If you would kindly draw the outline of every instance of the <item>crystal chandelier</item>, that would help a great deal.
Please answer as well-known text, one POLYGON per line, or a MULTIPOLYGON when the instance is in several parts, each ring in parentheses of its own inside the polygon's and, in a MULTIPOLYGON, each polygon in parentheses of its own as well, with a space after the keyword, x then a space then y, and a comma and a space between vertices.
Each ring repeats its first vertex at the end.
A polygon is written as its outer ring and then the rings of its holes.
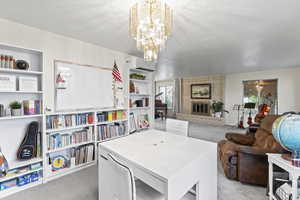
POLYGON ((166 45, 166 41, 170 35, 172 31, 173 19, 173 13, 171 8, 162 0, 141 0, 137 3, 130 9, 130 32, 132 36, 136 41, 137 47, 140 50, 144 52, 144 57, 145 61, 150 61, 157 60, 158 54, 166 45))

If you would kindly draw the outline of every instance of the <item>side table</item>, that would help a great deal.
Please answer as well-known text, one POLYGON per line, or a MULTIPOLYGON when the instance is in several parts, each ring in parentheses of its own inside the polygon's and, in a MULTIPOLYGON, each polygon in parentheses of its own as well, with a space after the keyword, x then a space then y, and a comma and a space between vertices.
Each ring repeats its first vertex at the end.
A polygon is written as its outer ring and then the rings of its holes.
POLYGON ((273 169, 274 165, 276 165, 284 170, 289 173, 290 180, 292 181, 292 200, 299 200, 298 193, 298 180, 300 176, 300 168, 298 167, 293 166, 291 163, 281 157, 281 154, 266 154, 268 155, 269 169, 269 200, 280 200, 274 195, 273 186, 273 169))

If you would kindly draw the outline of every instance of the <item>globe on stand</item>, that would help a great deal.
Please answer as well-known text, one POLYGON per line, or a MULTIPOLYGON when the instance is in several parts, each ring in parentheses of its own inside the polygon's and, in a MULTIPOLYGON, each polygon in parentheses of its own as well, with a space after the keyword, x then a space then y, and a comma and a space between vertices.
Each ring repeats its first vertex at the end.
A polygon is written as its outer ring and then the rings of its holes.
POLYGON ((287 114, 289 115, 284 115, 278 118, 273 124, 272 131, 273 135, 278 142, 287 150, 291 152, 292 152, 292 164, 297 167, 300 167, 300 115, 296 114, 287 114))

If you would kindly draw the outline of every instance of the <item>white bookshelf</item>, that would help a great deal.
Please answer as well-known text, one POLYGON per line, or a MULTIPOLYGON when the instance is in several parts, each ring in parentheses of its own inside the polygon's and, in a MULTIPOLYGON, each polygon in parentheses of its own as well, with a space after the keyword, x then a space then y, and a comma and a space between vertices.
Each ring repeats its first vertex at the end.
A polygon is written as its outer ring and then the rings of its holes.
MULTIPOLYGON (((129 114, 132 113, 134 114, 135 122, 137 130, 138 131, 142 131, 147 129, 143 128, 139 128, 139 116, 148 115, 149 125, 150 123, 150 128, 153 127, 154 119, 154 96, 153 73, 147 71, 135 69, 129 69, 129 76, 129 81, 133 83, 135 87, 135 91, 130 91, 130 89, 128 94, 129 98, 129 114), (147 99, 145 98, 149 99, 148 100, 149 105, 144 105, 141 107, 136 107, 138 106, 133 103, 137 100, 147 99), (141 74, 146 77, 145 80, 141 80, 132 78, 130 76, 133 73, 141 74)), ((133 124, 129 124, 130 127, 133 124)), ((128 122, 131 123, 131 121, 128 122)), ((130 88, 130 84, 129 87, 130 88)))
MULTIPOLYGON (((67 133, 71 134, 76 131, 82 130, 85 128, 93 128, 93 135, 94 135, 93 139, 88 141, 77 143, 72 144, 62 147, 49 150, 47 140, 45 143, 44 152, 45 152, 44 156, 44 160, 46 163, 49 159, 50 154, 58 152, 68 151, 70 149, 92 144, 94 145, 94 161, 82 164, 52 172, 51 167, 47 162, 44 169, 45 173, 44 180, 46 182, 59 178, 68 174, 76 172, 79 170, 92 166, 97 163, 97 157, 96 155, 98 143, 103 142, 122 137, 128 135, 128 127, 125 134, 125 135, 113 137, 108 139, 104 141, 98 141, 98 126, 103 125, 107 125, 117 123, 126 123, 128 120, 126 115, 126 119, 122 119, 99 122, 96 114, 106 112, 112 112, 123 111, 127 114, 127 109, 123 108, 104 108, 102 109, 89 110, 73 111, 67 112, 49 113, 45 114, 45 124, 47 121, 47 117, 60 116, 67 116, 81 114, 88 114, 93 115, 93 123, 86 124, 80 125, 76 125, 72 124, 72 126, 68 127, 50 128, 46 128, 44 132, 44 138, 46 138, 50 135, 56 133, 63 133, 61 134, 67 133)), ((47 127, 46 124, 43 126, 47 127)))
MULTIPOLYGON (((43 113, 42 109, 40 114, 13 116, 8 115, 0 117, 0 125, 4 140, 0 140, 0 147, 9 164, 9 170, 17 169, 25 167, 30 167, 32 164, 41 163, 42 168, 37 170, 31 170, 21 173, 17 173, 11 176, 2 177, 0 180, 1 184, 6 181, 14 180, 22 176, 36 172, 41 172, 40 174, 39 181, 30 183, 23 186, 15 186, 6 190, 0 191, 0 198, 4 197, 29 188, 42 184, 44 176, 43 167, 43 155, 37 155, 39 157, 24 161, 17 160, 17 152, 25 136, 29 123, 36 120, 40 125, 40 132, 43 132, 43 113)), ((0 44, 0 54, 3 55, 13 56, 15 60, 26 60, 29 64, 29 70, 21 70, 10 68, 0 68, 0 75, 6 75, 15 76, 17 80, 22 77, 36 77, 38 81, 37 84, 38 91, 0 91, 0 104, 2 104, 6 110, 9 109, 9 104, 14 101, 17 101, 21 103, 25 100, 39 100, 43 103, 44 102, 43 73, 43 53, 42 51, 4 45, 0 44)), ((41 139, 43 142, 43 134, 41 134, 41 139)), ((41 144, 41 149, 43 149, 42 142, 41 144)), ((44 105, 40 106, 44 108, 44 105)), ((17 84, 16 88, 18 88, 17 84)))

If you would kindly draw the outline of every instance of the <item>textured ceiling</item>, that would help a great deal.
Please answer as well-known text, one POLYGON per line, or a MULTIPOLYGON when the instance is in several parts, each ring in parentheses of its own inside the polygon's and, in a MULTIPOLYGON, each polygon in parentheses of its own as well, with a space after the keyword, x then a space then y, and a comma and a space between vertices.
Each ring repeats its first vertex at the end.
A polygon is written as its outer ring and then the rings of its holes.
MULTIPOLYGON (((278 68, 300 66, 300 0, 185 0, 167 0, 174 9, 174 33, 168 42, 166 50, 160 55, 158 79, 164 79, 180 76, 190 76, 253 71, 278 68)), ((0 0, 1 4, 0 17, 68 36, 134 55, 141 56, 143 55, 136 51, 135 45, 128 32, 128 16, 129 8, 136 0, 12 0, 0 0)))

